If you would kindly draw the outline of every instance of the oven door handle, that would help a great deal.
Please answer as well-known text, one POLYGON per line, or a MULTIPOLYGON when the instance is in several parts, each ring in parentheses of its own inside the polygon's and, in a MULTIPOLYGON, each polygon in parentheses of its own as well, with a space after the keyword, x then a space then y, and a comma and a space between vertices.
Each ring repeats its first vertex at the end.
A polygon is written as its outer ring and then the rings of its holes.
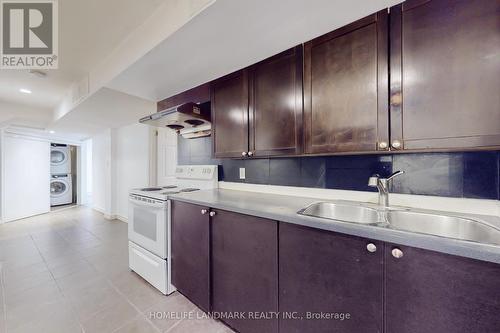
POLYGON ((138 206, 144 206, 156 208, 166 208, 166 206, 165 202, 151 202, 141 201, 133 198, 129 198, 129 202, 134 204, 138 206))

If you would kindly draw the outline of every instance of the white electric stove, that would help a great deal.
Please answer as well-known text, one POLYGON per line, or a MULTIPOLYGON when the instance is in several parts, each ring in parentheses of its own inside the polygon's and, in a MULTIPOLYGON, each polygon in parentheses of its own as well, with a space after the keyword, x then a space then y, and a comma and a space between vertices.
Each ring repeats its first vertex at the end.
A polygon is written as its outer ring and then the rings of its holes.
POLYGON ((158 289, 165 294, 170 294, 176 290, 171 284, 170 255, 170 232, 171 220, 169 195, 178 193, 217 188, 218 184, 217 166, 209 165, 198 165, 194 166, 176 166, 175 179, 171 184, 166 184, 162 186, 134 189, 130 191, 129 200, 128 232, 129 242, 129 267, 158 289))

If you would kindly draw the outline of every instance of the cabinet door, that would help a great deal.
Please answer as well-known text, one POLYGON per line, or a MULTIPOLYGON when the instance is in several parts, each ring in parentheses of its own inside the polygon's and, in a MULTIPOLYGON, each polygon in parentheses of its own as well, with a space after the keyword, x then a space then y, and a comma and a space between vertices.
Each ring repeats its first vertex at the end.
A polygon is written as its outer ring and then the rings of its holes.
POLYGON ((199 307, 205 311, 210 311, 210 264, 209 257, 210 249, 209 220, 208 209, 209 208, 177 201, 172 201, 171 230, 171 254, 172 284, 183 294, 199 307))
POLYGON ((382 11, 306 43, 304 47, 304 128, 306 153, 363 152, 382 150, 386 150, 388 146, 388 47, 387 11, 382 11))
POLYGON ((216 158, 233 157, 242 157, 243 152, 248 152, 248 102, 248 71, 245 69, 219 79, 212 84, 212 110, 214 145, 214 154, 216 158))
POLYGON ((500 66, 499 62, 500 46, 500 1, 442 0, 410 0, 391 9, 391 33, 391 131, 392 141, 398 140, 402 149, 452 149, 500 146, 500 66))
POLYGON ((218 312, 226 312, 230 313, 243 312, 247 318, 241 319, 223 319, 226 323, 242 333, 251 332, 262 333, 277 332, 277 318, 265 319, 250 319, 251 313, 277 312, 278 308, 277 287, 278 289, 277 254, 277 222, 251 216, 218 210, 212 220, 212 310, 218 312))
POLYGON ((300 154, 302 147, 302 113, 303 109, 302 88, 302 46, 297 46, 252 66, 251 72, 250 117, 250 150, 256 156, 263 156, 293 154, 300 154))
POLYGON ((284 223, 279 223, 279 307, 282 314, 296 314, 296 318, 281 318, 280 323, 280 332, 297 333, 345 332, 362 333, 382 332, 383 322, 383 243, 371 241, 362 238, 284 223), (349 314, 350 319, 308 319, 307 312, 317 315, 337 313, 349 314), (376 246, 376 252, 369 252, 366 247, 370 243, 376 246))
POLYGON ((398 259, 392 256, 391 251, 394 247, 387 244, 386 249, 386 333, 417 333, 438 332, 443 333, 498 332, 500 327, 500 265, 404 246, 397 246, 404 255, 398 259))

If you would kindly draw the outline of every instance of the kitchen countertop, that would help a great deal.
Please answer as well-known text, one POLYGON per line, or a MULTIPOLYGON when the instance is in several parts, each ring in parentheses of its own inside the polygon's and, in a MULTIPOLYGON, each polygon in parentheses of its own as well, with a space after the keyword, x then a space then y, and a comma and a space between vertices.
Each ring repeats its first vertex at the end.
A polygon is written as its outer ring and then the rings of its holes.
MULTIPOLYGON (((326 230, 377 240, 431 250, 454 255, 492 262, 500 264, 500 246, 454 239, 431 235, 392 229, 385 226, 370 225, 319 218, 297 214, 299 210, 315 202, 324 201, 335 201, 312 198, 253 192, 222 189, 204 190, 193 192, 176 194, 169 196, 170 199, 249 215, 326 230)), ((447 215, 474 218, 482 220, 500 229, 500 218, 495 216, 464 214, 441 212, 447 215)), ((351 202, 358 205, 360 202, 351 202)), ((423 211, 418 209, 414 211, 423 211)))

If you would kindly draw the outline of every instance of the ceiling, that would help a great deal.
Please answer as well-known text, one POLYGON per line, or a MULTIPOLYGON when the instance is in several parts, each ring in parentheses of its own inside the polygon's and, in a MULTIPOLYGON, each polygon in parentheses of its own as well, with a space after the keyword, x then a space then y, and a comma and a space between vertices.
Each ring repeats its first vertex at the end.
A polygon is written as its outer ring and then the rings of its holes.
POLYGON ((0 101, 14 103, 41 108, 55 108, 73 82, 81 79, 92 67, 113 50, 113 48, 135 29, 161 5, 165 0, 66 0, 58 2, 59 24, 59 70, 48 70, 46 78, 39 78, 30 74, 24 70, 0 70, 0 101), (19 92, 20 87, 31 90, 33 94, 27 95, 19 92))
POLYGON ((30 106, 8 102, 2 101, 0 99, 0 127, 4 127, 11 124, 15 124, 26 127, 37 128, 43 128, 49 124, 52 118, 52 109, 37 108, 30 106))
POLYGON ((214 4, 205 10, 110 82, 108 87, 144 98, 157 101, 209 81, 256 62, 380 10, 401 2, 401 0, 289 0, 285 1, 275 0, 217 0, 214 4))
POLYGON ((58 136, 62 136, 70 140, 80 140, 91 137, 103 131, 108 128, 116 128, 138 122, 139 119, 156 111, 156 103, 109 89, 104 87, 91 96, 83 103, 78 106, 55 123, 50 125, 47 129, 55 131, 58 136))

